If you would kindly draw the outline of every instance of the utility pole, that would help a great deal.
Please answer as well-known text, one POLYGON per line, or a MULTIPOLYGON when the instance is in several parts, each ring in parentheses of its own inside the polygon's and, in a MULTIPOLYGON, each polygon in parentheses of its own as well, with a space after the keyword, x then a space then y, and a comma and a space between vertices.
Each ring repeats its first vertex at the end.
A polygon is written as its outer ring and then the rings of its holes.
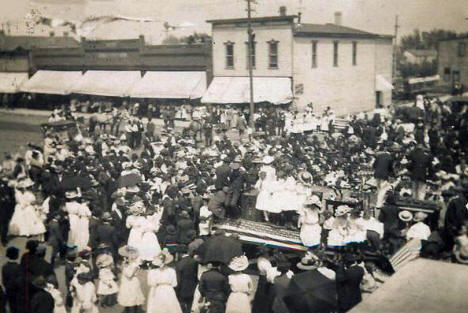
POLYGON ((249 77, 250 99, 250 104, 249 109, 250 113, 249 117, 249 123, 251 127, 254 127, 254 109, 255 111, 254 102, 253 77, 252 61, 253 47, 253 31, 251 25, 251 11, 252 13, 251 4, 252 0, 247 0, 247 5, 248 21, 247 19, 248 27, 247 31, 248 35, 248 65, 249 77))
POLYGON ((398 30, 400 26, 398 23, 399 16, 397 14, 395 18, 394 34, 394 38, 393 55, 393 61, 392 76, 394 80, 397 72, 397 58, 398 52, 397 54, 398 46, 398 40, 397 42, 398 34, 398 30))

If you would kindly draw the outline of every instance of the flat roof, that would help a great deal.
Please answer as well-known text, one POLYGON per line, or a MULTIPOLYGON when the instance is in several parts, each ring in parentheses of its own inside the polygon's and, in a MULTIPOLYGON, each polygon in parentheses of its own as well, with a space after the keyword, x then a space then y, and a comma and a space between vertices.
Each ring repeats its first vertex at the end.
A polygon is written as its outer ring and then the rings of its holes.
MULTIPOLYGON (((284 16, 276 16, 258 17, 254 17, 250 18, 251 22, 274 22, 287 21, 291 22, 295 21, 293 20, 299 16, 295 15, 286 15, 284 16)), ((209 20, 205 21, 208 23, 215 24, 219 24, 240 23, 246 23, 248 22, 248 18, 234 18, 232 19, 223 19, 209 20)))
POLYGON ((384 35, 376 34, 345 26, 330 23, 324 24, 316 24, 302 23, 296 27, 294 35, 298 37, 311 37, 315 36, 320 37, 342 37, 365 38, 388 38, 386 39, 394 38, 390 35, 384 35))

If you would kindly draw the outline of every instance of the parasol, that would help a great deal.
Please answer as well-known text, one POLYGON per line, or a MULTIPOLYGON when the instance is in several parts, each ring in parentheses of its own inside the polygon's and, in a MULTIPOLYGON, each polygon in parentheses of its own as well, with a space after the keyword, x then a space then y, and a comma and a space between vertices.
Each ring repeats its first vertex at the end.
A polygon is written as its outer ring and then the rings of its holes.
POLYGON ((334 280, 329 279, 323 275, 317 270, 311 270, 293 276, 287 288, 285 297, 283 299, 291 313, 307 312, 322 313, 336 312, 337 308, 337 301, 336 284, 334 280))
POLYGON ((220 262, 225 264, 229 264, 233 257, 239 256, 243 255, 242 245, 240 241, 231 237, 228 237, 220 234, 212 237, 205 241, 200 247, 198 251, 203 263, 216 262, 220 262))
POLYGON ((64 177, 60 185, 63 190, 73 190, 77 188, 86 189, 88 189, 92 187, 92 183, 90 178, 86 177, 78 176, 66 176, 68 177, 64 177))
POLYGON ((141 180, 141 176, 139 174, 135 173, 131 173, 120 177, 118 180, 118 184, 119 188, 124 187, 133 187, 137 185, 141 180))

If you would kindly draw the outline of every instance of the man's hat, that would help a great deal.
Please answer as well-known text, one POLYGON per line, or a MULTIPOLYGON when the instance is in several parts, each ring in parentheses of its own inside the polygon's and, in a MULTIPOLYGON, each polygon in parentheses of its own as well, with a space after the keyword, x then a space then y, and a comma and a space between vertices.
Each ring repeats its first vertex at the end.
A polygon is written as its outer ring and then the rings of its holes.
POLYGON ((15 260, 18 259, 19 255, 19 250, 18 248, 14 246, 10 246, 9 248, 8 246, 6 253, 6 257, 11 260, 15 260))

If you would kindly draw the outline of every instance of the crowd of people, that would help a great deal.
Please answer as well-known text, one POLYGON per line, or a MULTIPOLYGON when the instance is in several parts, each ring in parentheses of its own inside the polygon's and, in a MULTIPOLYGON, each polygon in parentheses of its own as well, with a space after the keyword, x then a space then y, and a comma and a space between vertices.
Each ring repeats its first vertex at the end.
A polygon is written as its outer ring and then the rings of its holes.
MULTIPOLYGON (((421 240, 423 256, 468 264, 468 169, 466 162, 468 128, 466 107, 459 111, 435 99, 426 98, 419 118, 414 124, 399 120, 390 113, 349 117, 344 128, 334 128, 334 113, 329 109, 317 119, 311 106, 304 114, 285 110, 265 109, 255 114, 256 130, 248 127, 249 114, 234 108, 222 109, 209 107, 196 114, 189 127, 176 132, 171 114, 167 114, 164 128, 160 131, 152 122, 125 108, 110 110, 111 120, 92 119, 69 130, 67 136, 60 136, 51 128, 45 131, 44 146, 31 145, 24 156, 8 155, 1 168, 1 238, 9 260, 2 270, 2 282, 10 313, 82 312, 95 313, 102 307, 122 306, 125 312, 169 313, 206 312, 214 313, 287 312, 313 312, 305 299, 307 293, 291 292, 304 281, 323 280, 329 295, 328 308, 322 312, 346 312, 362 300, 362 294, 374 291, 393 270, 388 258, 410 240, 421 240), (259 213, 259 221, 298 232, 306 252, 295 259, 283 250, 268 245, 243 250, 238 236, 215 228, 224 221, 242 218, 246 211, 259 213), (438 202, 441 208, 433 213, 400 210, 397 203, 402 199, 438 202), (30 237, 20 261, 18 248, 7 244, 13 236, 30 237), (60 294, 55 267, 65 265, 66 294, 60 294), (360 205, 363 195, 376 192, 370 206, 360 205), (316 193, 313 186, 332 191, 329 196, 316 193), (330 207, 325 200, 343 200, 345 195, 347 200, 330 207), (147 295, 141 279, 142 272, 147 275, 147 295), (245 193, 256 195, 252 204, 245 200, 245 193), (45 259, 47 246, 52 250, 50 259, 45 259), (257 285, 252 279, 252 268, 258 277, 257 285)), ((75 118, 73 112, 56 110, 50 122, 75 118)))

